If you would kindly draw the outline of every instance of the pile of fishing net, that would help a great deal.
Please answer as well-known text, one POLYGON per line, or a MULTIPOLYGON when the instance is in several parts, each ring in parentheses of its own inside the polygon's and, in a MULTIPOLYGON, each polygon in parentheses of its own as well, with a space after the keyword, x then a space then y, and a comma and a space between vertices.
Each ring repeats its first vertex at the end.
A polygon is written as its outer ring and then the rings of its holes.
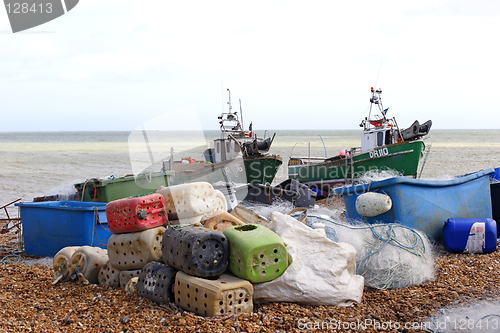
POLYGON ((372 169, 374 170, 369 170, 363 173, 357 177, 354 181, 353 185, 361 184, 366 183, 370 183, 396 177, 401 177, 402 173, 398 172, 397 170, 391 169, 372 169))
MULTIPOLYGON (((312 226, 316 223, 324 224, 327 238, 337 242, 345 242, 353 245, 357 252, 356 261, 358 274, 363 276, 365 280, 365 285, 379 289, 397 289, 422 284, 434 278, 434 256, 431 244, 425 235, 413 229, 397 223, 381 224, 361 224, 353 225, 337 222, 324 215, 309 215, 307 217, 307 225, 312 226)), ((300 214, 291 215, 300 218, 300 214)))
POLYGON ((398 223, 368 224, 360 221, 354 225, 346 222, 339 222, 342 210, 316 206, 314 209, 294 208, 292 204, 287 202, 277 202, 272 205, 267 205, 244 203, 240 204, 269 220, 272 212, 277 211, 288 214, 311 227, 316 227, 320 224, 324 225, 326 237, 335 242, 343 242, 351 244, 357 250, 356 262, 357 274, 364 277, 366 286, 384 290, 404 288, 421 284, 434 279, 434 255, 432 246, 428 238, 422 233, 398 223))

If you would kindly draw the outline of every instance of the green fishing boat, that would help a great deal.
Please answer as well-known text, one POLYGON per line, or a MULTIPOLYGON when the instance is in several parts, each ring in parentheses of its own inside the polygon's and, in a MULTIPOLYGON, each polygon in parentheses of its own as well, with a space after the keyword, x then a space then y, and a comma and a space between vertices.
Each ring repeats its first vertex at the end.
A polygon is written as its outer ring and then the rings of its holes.
POLYGON ((423 137, 427 135, 432 125, 431 119, 421 125, 417 120, 408 128, 400 129, 395 119, 386 117, 388 109, 383 108, 381 97, 382 89, 372 89, 372 93, 369 116, 364 119, 360 125, 363 129, 361 146, 341 151, 338 155, 328 158, 300 157, 291 157, 288 164, 288 176, 314 189, 321 195, 328 195, 331 188, 359 178, 368 171, 375 170, 395 170, 403 176, 417 177, 420 161, 426 148, 423 137), (372 118, 372 105, 377 105, 379 113, 372 118))
POLYGON ((170 160, 164 164, 164 171, 173 170, 175 175, 171 177, 171 185, 197 181, 207 181, 213 184, 218 182, 233 183, 253 183, 270 185, 282 163, 282 157, 268 153, 274 140, 275 134, 271 137, 259 138, 253 131, 251 122, 248 131, 244 130, 242 110, 240 101, 240 115, 232 110, 230 90, 228 88, 229 98, 229 112, 224 112, 218 117, 221 133, 220 138, 215 139, 213 148, 206 149, 203 154, 206 161, 197 161, 188 158, 181 161, 169 162, 173 160, 173 153, 170 160))
MULTIPOLYGON (((252 130, 252 123, 247 131, 243 130, 243 123, 237 112, 232 112, 231 99, 229 94, 229 111, 221 114, 218 118, 220 124, 221 134, 220 138, 215 139, 213 148, 196 147, 192 150, 183 151, 179 152, 180 158, 174 159, 174 147, 170 147, 170 156, 165 160, 161 159, 161 171, 146 170, 136 175, 129 175, 122 177, 101 179, 93 178, 74 185, 77 190, 76 196, 77 200, 106 202, 133 195, 139 195, 154 192, 161 186, 167 186, 193 182, 208 182, 212 184, 245 184, 249 183, 270 185, 282 163, 282 157, 268 153, 274 140, 275 134, 271 137, 259 138, 252 130), (200 154, 203 159, 196 159, 188 155, 196 155, 200 154)), ((240 114, 242 119, 241 104, 240 100, 240 114)), ((150 147, 146 140, 144 146, 150 147)), ((40 197, 40 201, 46 199, 40 197)))

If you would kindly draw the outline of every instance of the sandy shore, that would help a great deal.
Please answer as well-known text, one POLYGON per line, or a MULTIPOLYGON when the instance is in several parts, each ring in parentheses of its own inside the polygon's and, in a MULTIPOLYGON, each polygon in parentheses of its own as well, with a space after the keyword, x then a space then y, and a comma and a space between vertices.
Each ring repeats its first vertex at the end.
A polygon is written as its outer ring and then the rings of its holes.
MULTIPOLYGON (((48 265, 15 263, 0 264, 0 332, 72 332, 79 331, 102 332, 299 332, 309 328, 315 331, 392 331, 424 331, 418 323, 430 322, 430 318, 439 316, 444 308, 462 308, 482 300, 495 300, 500 294, 500 255, 498 251, 488 254, 451 254, 439 250, 435 263, 435 280, 419 286, 402 289, 384 291, 365 287, 362 302, 351 307, 325 306, 308 306, 286 303, 256 304, 252 314, 230 315, 214 318, 199 317, 174 305, 160 306, 135 294, 130 294, 120 288, 72 282, 60 282, 53 285, 53 270, 48 265)), ((0 245, 6 245, 16 235, 6 234, 0 237, 0 245)), ((23 256, 21 260, 33 262, 35 258, 23 256)), ((326 202, 330 206, 336 203, 326 202)))

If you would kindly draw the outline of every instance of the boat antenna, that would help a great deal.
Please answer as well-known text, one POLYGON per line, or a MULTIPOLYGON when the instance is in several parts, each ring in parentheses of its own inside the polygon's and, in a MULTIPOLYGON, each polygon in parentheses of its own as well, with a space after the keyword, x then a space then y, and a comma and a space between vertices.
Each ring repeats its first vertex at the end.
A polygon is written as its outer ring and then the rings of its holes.
POLYGON ((222 106, 221 104, 222 108, 222 113, 224 113, 224 104, 223 89, 223 80, 221 80, 221 98, 222 106))
POLYGON ((230 89, 228 88, 227 90, 229 95, 229 99, 227 103, 229 106, 229 113, 231 113, 232 108, 231 104, 230 89))
POLYGON ((241 124, 242 130, 244 130, 245 126, 244 128, 243 117, 242 112, 241 99, 239 99, 240 110, 241 124))
MULTIPOLYGON (((383 60, 382 59, 379 68, 379 70, 377 75, 376 82, 374 86, 376 90, 375 93, 377 93, 379 92, 378 96, 376 97, 375 97, 374 93, 374 89, 372 86, 371 90, 372 94, 372 98, 370 100, 370 108, 368 118, 369 119, 371 118, 371 114, 372 104, 378 104, 380 110, 381 102, 380 98, 376 98, 378 97, 380 97, 381 90, 376 88, 378 83, 379 78, 383 62, 383 60), (378 91, 379 90, 380 90, 380 92, 378 91), (379 103, 380 101, 380 105, 379 103)), ((383 110, 383 106, 381 110, 382 111, 383 110)), ((384 118, 385 120, 385 116, 384 114, 384 118)), ((384 113, 382 112, 381 112, 382 114, 384 113)))
POLYGON ((379 76, 380 74, 383 61, 382 59, 380 65, 379 70, 377 76, 376 82, 374 86, 377 87, 379 76))

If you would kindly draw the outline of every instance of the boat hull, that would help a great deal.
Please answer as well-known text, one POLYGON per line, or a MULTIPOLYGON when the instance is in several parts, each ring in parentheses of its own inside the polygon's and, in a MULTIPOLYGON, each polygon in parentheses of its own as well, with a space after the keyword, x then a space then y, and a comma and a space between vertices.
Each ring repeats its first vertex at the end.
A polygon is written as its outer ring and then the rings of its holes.
POLYGON ((174 185, 197 181, 205 181, 213 184, 218 182, 267 184, 271 184, 277 172, 279 167, 282 163, 282 158, 276 155, 266 155, 264 156, 241 157, 230 161, 212 164, 208 163, 191 165, 187 164, 174 166, 174 176, 171 177, 170 183, 174 185))
POLYGON ((368 171, 373 170, 386 170, 390 169, 398 171, 403 176, 416 176, 420 159, 425 144, 421 141, 412 141, 393 144, 381 147, 352 157, 352 166, 350 157, 340 156, 318 163, 291 165, 288 166, 288 174, 289 178, 294 179, 311 187, 324 191, 329 192, 330 188, 334 187, 340 183, 344 183, 348 180, 358 178, 368 171))
POLYGON ((244 160, 245 170, 247 179, 247 183, 270 185, 274 179, 277 172, 282 163, 282 157, 275 155, 267 155, 265 156, 259 156, 245 157, 244 160))

